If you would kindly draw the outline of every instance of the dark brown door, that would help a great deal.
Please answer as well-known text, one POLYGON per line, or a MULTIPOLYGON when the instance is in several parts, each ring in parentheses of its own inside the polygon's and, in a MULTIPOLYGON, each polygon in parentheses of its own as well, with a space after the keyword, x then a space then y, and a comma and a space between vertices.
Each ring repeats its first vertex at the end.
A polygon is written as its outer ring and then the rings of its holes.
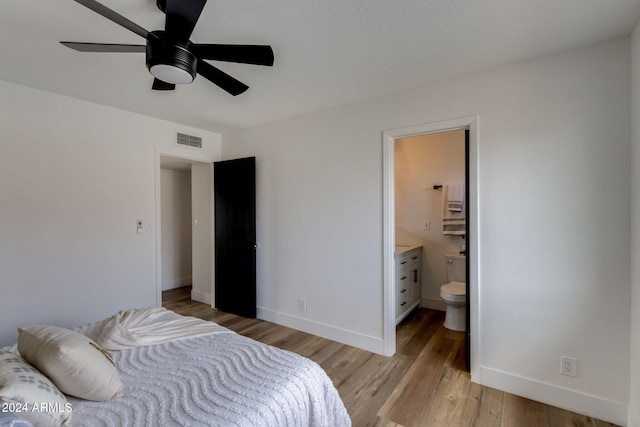
POLYGON ((466 229, 465 235, 466 241, 466 254, 465 258, 466 266, 466 307, 466 337, 465 341, 466 351, 465 359, 466 363, 466 370, 470 373, 470 364, 471 360, 470 347, 470 313, 470 256, 477 256, 471 252, 470 231, 470 195, 469 197, 470 189, 470 170, 470 130, 466 128, 465 133, 465 217, 466 219, 465 223, 466 229))
POLYGON ((215 225, 215 305, 219 310, 247 317, 256 317, 256 190, 255 157, 251 157, 214 163, 215 225))

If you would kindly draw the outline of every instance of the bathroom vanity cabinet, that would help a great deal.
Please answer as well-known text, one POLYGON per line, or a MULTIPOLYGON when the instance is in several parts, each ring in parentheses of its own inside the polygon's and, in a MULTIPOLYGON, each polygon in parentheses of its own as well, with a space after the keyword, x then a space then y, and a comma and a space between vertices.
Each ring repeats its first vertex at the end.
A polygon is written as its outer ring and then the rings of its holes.
POLYGON ((396 324, 403 320, 411 311, 420 305, 421 299, 421 272, 422 246, 396 246, 395 259, 396 313, 396 324))

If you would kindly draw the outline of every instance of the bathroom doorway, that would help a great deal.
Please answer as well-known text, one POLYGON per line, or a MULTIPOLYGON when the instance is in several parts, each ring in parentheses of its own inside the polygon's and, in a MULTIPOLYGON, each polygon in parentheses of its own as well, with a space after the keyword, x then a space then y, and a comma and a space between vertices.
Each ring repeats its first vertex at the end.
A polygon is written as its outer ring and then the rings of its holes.
POLYGON ((464 185, 466 173, 465 158, 465 128, 443 132, 433 133, 396 139, 394 148, 395 162, 395 246, 422 246, 421 267, 421 307, 443 311, 446 307, 439 295, 439 286, 448 282, 445 260, 445 254, 466 252, 466 235, 449 235, 443 233, 443 216, 442 203, 445 185, 464 185))
POLYGON ((442 311, 445 307, 439 296, 439 287, 446 282, 445 253, 466 251, 467 274, 466 368, 473 373, 475 365, 473 357, 478 338, 471 333, 477 324, 473 317, 477 311, 477 255, 476 197, 477 175, 475 166, 477 157, 477 118, 471 117, 384 132, 384 197, 385 201, 384 224, 384 248, 385 354, 392 354, 395 350, 395 274, 394 255, 397 244, 423 247, 422 263, 424 270, 422 285, 421 306, 442 311), (464 183, 465 193, 466 232, 464 236, 442 236, 442 185, 451 183, 464 183), (403 181, 405 186, 397 187, 396 180, 403 181), (397 167, 406 169, 397 171, 397 167))

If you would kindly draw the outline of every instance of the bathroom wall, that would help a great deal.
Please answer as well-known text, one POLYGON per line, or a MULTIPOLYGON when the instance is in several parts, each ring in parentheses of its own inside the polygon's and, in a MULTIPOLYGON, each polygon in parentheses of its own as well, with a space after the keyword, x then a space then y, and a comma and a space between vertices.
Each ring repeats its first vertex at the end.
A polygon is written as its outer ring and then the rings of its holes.
POLYGON ((442 190, 434 190, 432 186, 450 183, 465 183, 465 138, 463 130, 417 136, 396 140, 395 147, 395 184, 396 244, 423 245, 422 273, 422 307, 444 310, 445 306, 439 296, 439 287, 447 281, 445 254, 451 252, 458 252, 467 241, 460 236, 442 235, 442 190), (430 228, 426 229, 426 222, 430 222, 430 228))

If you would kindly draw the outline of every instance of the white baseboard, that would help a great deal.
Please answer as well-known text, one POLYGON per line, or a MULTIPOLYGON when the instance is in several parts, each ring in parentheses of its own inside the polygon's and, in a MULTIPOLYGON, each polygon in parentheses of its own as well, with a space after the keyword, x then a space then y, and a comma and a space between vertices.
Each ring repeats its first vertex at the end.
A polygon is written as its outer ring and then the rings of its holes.
POLYGON ((630 427, 640 427, 640 417, 637 412, 636 412, 632 406, 629 406, 628 413, 628 417, 627 426, 630 427))
POLYGON ((421 307, 436 310, 442 311, 446 311, 446 306, 444 302, 442 300, 438 298, 434 298, 422 297, 421 303, 421 307))
POLYGON ((190 275, 189 277, 177 278, 172 279, 167 281, 163 281, 163 291, 166 290, 174 289, 190 285, 192 284, 192 278, 190 275))
POLYGON ((489 368, 480 366, 480 374, 473 378, 483 385, 564 409, 620 425, 627 425, 627 421, 631 418, 628 405, 587 394, 526 378, 489 368))
POLYGON ((211 305, 212 303, 211 293, 194 290, 192 288, 191 294, 191 298, 192 300, 200 302, 211 305))
POLYGON ((382 355, 384 354, 384 343, 382 338, 375 337, 358 333, 323 323, 279 312, 261 307, 257 307, 257 318, 275 323, 335 341, 356 347, 382 355))

